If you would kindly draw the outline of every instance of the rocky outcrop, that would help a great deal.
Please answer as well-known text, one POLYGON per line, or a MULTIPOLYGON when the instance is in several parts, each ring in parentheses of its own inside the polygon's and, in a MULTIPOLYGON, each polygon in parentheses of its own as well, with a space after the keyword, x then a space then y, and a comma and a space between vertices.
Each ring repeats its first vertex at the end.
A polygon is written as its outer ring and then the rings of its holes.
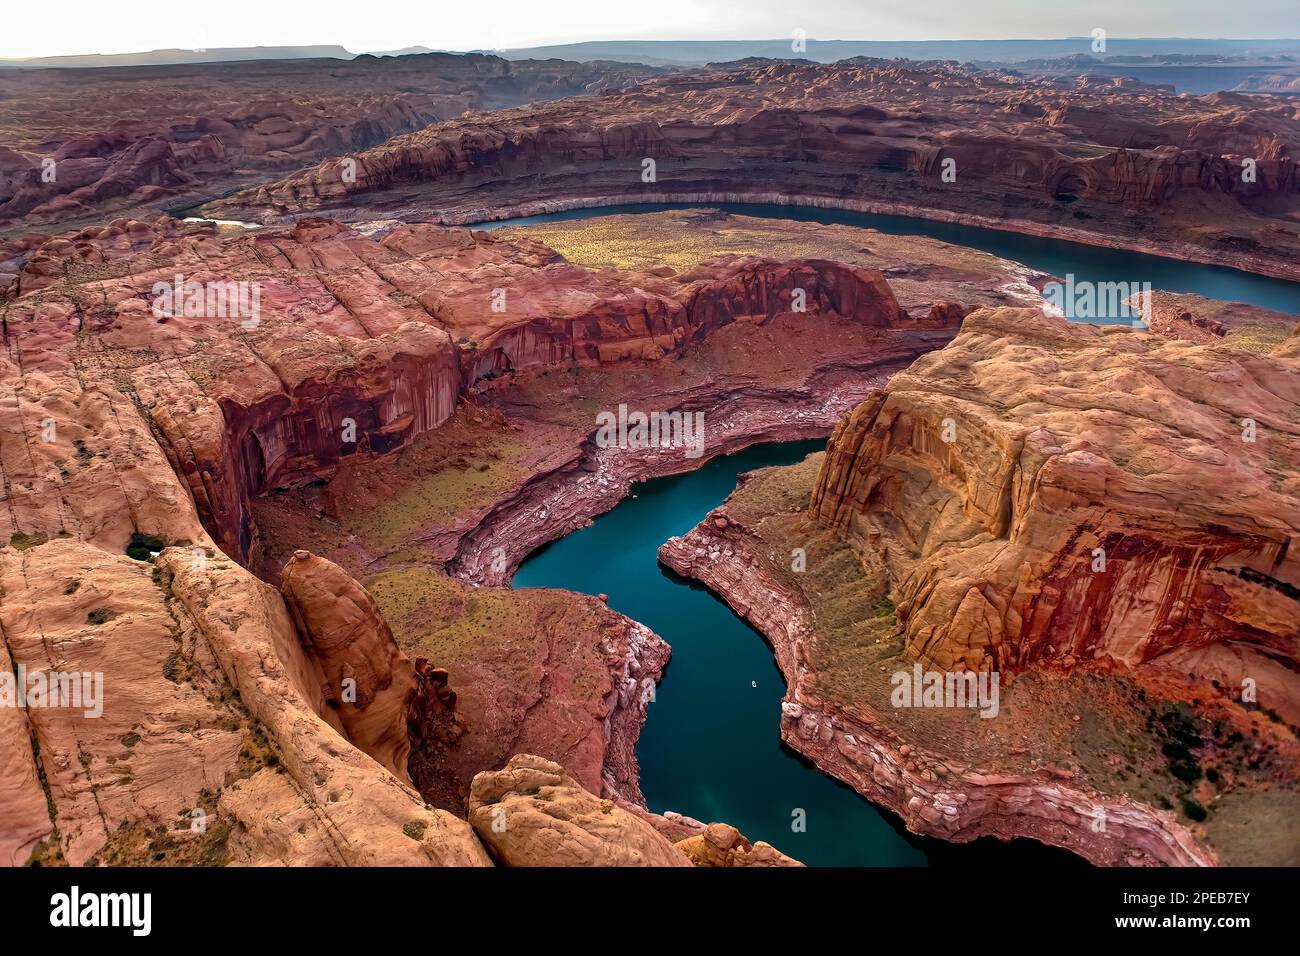
POLYGON ((1220 343, 1232 349, 1260 354, 1268 354, 1281 346, 1296 327, 1296 315, 1239 302, 1224 302, 1191 293, 1174 293, 1156 290, 1150 293, 1137 293, 1128 300, 1130 307, 1142 314, 1149 331, 1163 336, 1201 344, 1220 343))
POLYGON ((338 565, 303 550, 297 551, 281 573, 281 590, 308 658, 324 676, 321 692, 326 704, 337 716, 348 739, 404 782, 413 783, 426 797, 438 790, 446 770, 441 764, 447 748, 454 746, 467 730, 463 715, 456 711, 456 693, 449 685, 448 672, 419 657, 411 661, 399 646, 372 596, 338 565))
POLYGON ((678 818, 679 823, 646 811, 642 806, 598 798, 586 790, 557 763, 522 752, 512 757, 502 770, 479 773, 473 781, 470 802, 470 821, 498 864, 515 867, 551 866, 678 867, 781 867, 802 865, 764 842, 751 844, 734 826, 718 823, 707 825, 678 818), (674 842, 667 834, 682 831, 692 834, 674 842))
POLYGON ((837 425, 812 498, 811 516, 880 555, 887 566, 909 654, 940 669, 1018 670, 1035 663, 1069 667, 1078 661, 1110 661, 1130 667, 1150 662, 1171 651, 1223 642, 1294 668, 1300 661, 1300 567, 1296 554, 1300 453, 1300 377, 1294 363, 1050 319, 1030 310, 986 310, 969 315, 953 344, 918 361, 837 425))
POLYGON ((332 717, 320 690, 324 678, 303 652, 290 614, 277 593, 225 558, 197 565, 185 554, 168 551, 160 558, 182 621, 210 646, 223 672, 229 675, 251 717, 259 723, 298 796, 295 812, 279 819, 272 810, 291 799, 281 785, 248 783, 239 788, 232 809, 241 809, 236 836, 245 842, 273 840, 259 852, 270 853, 295 841, 284 829, 311 815, 321 821, 320 837, 309 847, 315 862, 352 865, 482 865, 488 861, 463 821, 444 811, 428 809, 414 790, 345 739, 338 717, 332 717), (246 820, 270 813, 269 819, 246 820))
POLYGON ((682 277, 685 286, 675 295, 684 306, 692 333, 697 339, 732 321, 764 322, 780 313, 797 312, 849 318, 874 328, 910 328, 916 326, 901 309, 882 274, 823 260, 787 263, 757 260, 709 261, 682 277))
POLYGON ((409 782, 407 766, 411 748, 407 727, 407 713, 417 686, 415 665, 402 653, 370 595, 337 565, 304 551, 298 551, 281 573, 281 591, 309 661, 323 673, 322 694, 327 705, 336 712, 349 740, 400 779, 409 782))
POLYGON ((1218 341, 1227 334, 1228 326, 1224 323, 1193 312, 1182 303, 1179 296, 1164 292, 1138 293, 1131 297, 1128 304, 1143 315, 1143 321, 1150 332, 1170 338, 1204 344, 1218 341))
POLYGON ((735 828, 728 824, 711 824, 700 834, 680 841, 674 845, 687 856, 695 866, 716 868, 739 867, 782 867, 803 865, 761 841, 752 844, 735 828))
POLYGON ((925 216, 1225 264, 1295 279, 1298 242, 1285 225, 1300 200, 1295 158, 1300 136, 1294 111, 1283 98, 1179 97, 1142 84, 1082 86, 959 65, 858 59, 831 65, 767 62, 724 65, 660 77, 620 93, 443 122, 396 138, 356 156, 356 178, 344 178, 340 159, 205 207, 212 216, 270 222, 327 209, 364 219, 391 215, 456 223, 626 202, 777 202, 925 216), (1214 229, 1205 229, 1206 209, 1213 209, 1214 229))
POLYGON ((614 801, 601 799, 582 789, 558 764, 522 753, 512 758, 503 770, 481 773, 474 779, 468 812, 475 831, 502 866, 629 866, 690 867, 692 861, 643 819, 619 807, 614 801))
POLYGON ((36 683, 59 678, 59 699, 30 698, 24 707, 5 707, 0 752, 10 769, 8 809, 0 820, 0 844, 13 862, 65 860, 75 864, 121 860, 124 844, 156 842, 162 862, 176 862, 197 846, 211 847, 210 863, 290 860, 323 864, 486 864, 488 859, 463 820, 427 808, 417 792, 349 743, 321 694, 324 674, 307 658, 282 597, 217 551, 139 407, 107 377, 93 384, 93 368, 14 361, 28 345, 38 352, 60 328, 54 324, 8 337, 0 369, 9 405, 0 419, 0 466, 5 478, 0 524, 0 630, 8 660, 36 683))

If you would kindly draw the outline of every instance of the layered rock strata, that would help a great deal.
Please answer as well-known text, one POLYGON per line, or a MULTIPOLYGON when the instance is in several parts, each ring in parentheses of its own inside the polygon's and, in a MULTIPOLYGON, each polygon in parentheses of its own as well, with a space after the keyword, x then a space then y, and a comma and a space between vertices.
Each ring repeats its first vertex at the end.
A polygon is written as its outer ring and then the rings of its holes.
POLYGON ((1174 649, 1228 643, 1257 657, 1261 668, 1300 666, 1300 565, 1295 548, 1300 532, 1300 377, 1293 362, 1047 320, 1032 311, 992 310, 971 314, 951 346, 922 358, 838 425, 812 497, 811 516, 880 554, 888 569, 910 655, 939 668, 1017 670, 1038 662, 1068 667, 1080 660, 1110 660, 1130 667, 1147 663, 1174 649))
POLYGON ((825 260, 780 263, 750 258, 707 262, 683 274, 623 276, 578 268, 537 242, 495 240, 490 234, 425 226, 399 227, 372 238, 326 220, 235 238, 220 238, 211 227, 177 226, 165 221, 146 228, 122 222, 80 242, 52 241, 27 254, 13 285, 5 319, 24 369, 66 369, 71 345, 90 332, 96 367, 126 378, 222 550, 243 560, 256 556, 256 535, 247 510, 251 497, 326 475, 346 456, 388 453, 446 422, 462 392, 487 378, 550 365, 599 363, 677 353, 733 322, 758 322, 792 311, 849 318, 871 328, 922 328, 944 322, 908 319, 880 274, 825 260), (239 289, 241 311, 215 319, 173 306, 158 309, 158 292, 187 284, 239 289))
POLYGON ((1295 157, 1300 138, 1294 107, 1284 97, 1224 95, 1188 98, 1142 84, 1096 87, 955 65, 857 59, 831 65, 759 62, 717 66, 660 77, 623 92, 436 124, 358 154, 355 178, 343 176, 339 160, 205 207, 215 217, 267 221, 330 209, 358 218, 429 218, 455 223, 625 202, 776 202, 919 215, 1145 251, 1295 278, 1300 241, 1287 221, 1300 199, 1295 157))
MULTIPOLYGON (((661 561, 711 587, 770 640, 789 688, 782 715, 782 739, 859 792, 899 813, 913 831, 961 841, 984 835, 1025 836, 1071 849, 1096 863, 1190 865, 1261 860, 1232 821, 1294 812, 1300 755, 1294 730, 1300 711, 1295 672, 1299 633, 1293 560, 1300 443, 1294 425, 1300 375, 1285 346, 1270 357, 1117 329, 1074 326, 1035 311, 998 309, 973 312, 951 344, 920 359, 841 420, 821 461, 753 479, 690 533, 662 546, 661 561), (1002 677, 1001 716, 900 706, 888 673, 913 669, 942 673, 992 672, 1002 677), (788 570, 790 545, 807 549, 807 572, 788 570)), ((1279 838, 1268 859, 1294 860, 1285 824, 1279 838)))
POLYGON ((376 145, 393 136, 473 110, 492 109, 633 85, 662 71, 630 64, 506 60, 490 55, 430 54, 397 57, 224 63, 95 69, 6 70, 0 77, 0 97, 8 105, 0 127, 0 224, 76 223, 114 210, 117 214, 191 203, 334 156, 376 145))
POLYGON ((809 644, 816 640, 816 622, 805 596, 773 562, 764 547, 727 516, 725 508, 716 511, 684 537, 671 539, 659 550, 660 560, 682 576, 699 580, 721 597, 770 641, 788 688, 780 715, 781 739, 824 771, 900 817, 912 832, 962 843, 988 835, 1004 839, 1027 837, 1072 850, 1097 865, 1211 865, 1216 857, 1170 815, 1129 800, 1092 791, 1053 777, 1046 769, 1034 774, 999 773, 965 765, 961 754, 907 740, 893 726, 885 701, 858 700, 852 706, 825 700, 818 690, 809 644), (1105 829, 1096 828, 1098 818, 1106 821, 1105 829))
MULTIPOLYGON (((475 363, 481 344, 523 368, 604 368, 634 355, 641 370, 724 336, 791 334, 800 322, 820 323, 882 348, 862 362, 897 362, 949 334, 940 318, 906 316, 878 273, 828 261, 720 260, 682 273, 644 274, 631 294, 619 274, 575 268, 546 247, 426 226, 370 238, 327 222, 225 239, 214 227, 128 223, 24 247, 5 300, 6 366, 12 405, 1 440, 10 546, 3 550, 5 647, 16 666, 45 667, 42 633, 65 632, 112 687, 130 686, 137 710, 110 699, 114 721, 67 722, 37 710, 10 724, 5 750, 15 770, 4 846, 12 861, 485 864, 487 858, 462 821, 425 803, 455 806, 455 780, 510 757, 486 755, 476 768, 459 756, 468 737, 447 672, 403 653, 371 597, 341 568, 303 552, 290 559, 277 594, 227 558, 255 539, 223 523, 245 497, 328 473, 341 455, 379 456, 444 423, 470 381, 492 390, 500 362, 475 363), (175 279, 257 283, 261 297, 257 315, 213 318, 152 308, 155 284, 175 279), (502 278, 516 313, 503 315, 458 300, 447 284, 490 291, 502 278), (196 687, 193 706, 161 725, 147 717, 178 688, 196 687), (343 425, 357 423, 357 450, 322 439, 320 422, 343 425), (156 779, 156 803, 140 799, 135 783, 156 779), (553 337, 551 346, 515 330, 531 323, 553 337), (646 319, 645 302, 655 302, 667 320, 646 319), (528 281, 539 268, 554 281, 549 288, 528 281), (91 816, 95 802, 113 811, 91 816)), ((575 726, 573 761, 586 786, 638 814, 634 745, 644 711, 643 684, 658 677, 668 650, 655 636, 606 610, 598 657, 608 683, 587 729, 575 726)), ((716 850, 728 859, 753 852, 723 839, 716 850)), ((524 723, 516 742, 546 737, 524 723)), ((683 840, 703 827, 673 824, 683 840)))

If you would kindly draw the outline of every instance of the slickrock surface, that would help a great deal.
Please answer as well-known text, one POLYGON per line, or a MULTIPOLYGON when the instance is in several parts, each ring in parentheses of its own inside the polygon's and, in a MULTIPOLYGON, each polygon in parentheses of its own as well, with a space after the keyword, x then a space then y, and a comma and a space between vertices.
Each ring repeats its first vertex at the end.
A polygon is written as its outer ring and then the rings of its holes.
POLYGON ((559 764, 526 754, 518 754, 501 771, 480 773, 474 780, 470 800, 470 822, 499 864, 510 866, 629 866, 690 867, 693 862, 644 819, 584 790, 559 764))
MULTIPOLYGON (((12 768, 15 813, 3 816, 4 845, 12 860, 134 862, 487 863, 464 821, 428 808, 415 791, 347 742, 321 695, 323 677, 306 658, 281 596, 217 551, 140 405, 97 338, 113 331, 92 321, 74 335, 65 320, 78 306, 64 303, 19 326, 9 303, 5 353, 0 363, 7 412, 0 416, 0 464, 5 478, 0 579, 0 623, 9 659, 31 671, 103 675, 102 716, 87 716, 85 706, 7 710, 3 749, 12 768), (152 566, 123 552, 144 555, 168 545, 152 566), (50 808, 43 827, 35 813, 37 798, 50 808), (408 823, 421 829, 417 839, 404 832, 408 823)), ((118 359, 138 353, 108 349, 118 359)))
POLYGON ((1072 326, 1024 309, 972 313, 951 345, 920 359, 840 423, 827 451, 789 469, 767 469, 747 477, 726 505, 659 554, 676 572, 704 581, 769 638, 789 687, 782 717, 782 738, 821 767, 902 816, 912 830, 960 841, 983 835, 1026 836, 1072 849, 1096 863, 1293 863, 1300 858, 1300 834, 1293 824, 1300 795, 1300 711, 1294 669, 1300 623, 1290 545, 1295 536, 1297 368, 1292 362, 1122 330, 1072 326), (1001 673, 1000 707, 989 719, 966 707, 897 707, 893 675, 920 665, 940 671, 981 668, 1001 673), (1241 417, 1257 420, 1256 443, 1241 443, 1241 417), (1093 547, 1106 548, 1106 571, 1092 572, 1093 547), (945 417, 957 428, 953 444, 941 441, 945 417), (791 567, 794 548, 804 549, 806 570, 791 567))
POLYGON ((624 91, 437 123, 357 154, 355 179, 345 178, 340 159, 328 159, 312 170, 207 205, 206 214, 219 218, 266 221, 327 209, 362 220, 390 216, 457 223, 622 202, 783 202, 925 216, 1238 267, 1292 279, 1300 277, 1300 234, 1293 221, 1300 195, 1295 160, 1300 134, 1296 104, 1284 96, 1232 94, 1190 98, 1141 84, 1095 86, 961 66, 858 59, 831 65, 757 61, 668 74, 624 91), (645 159, 655 160, 654 179, 643 173, 645 159), (1254 177, 1243 175, 1247 159, 1254 160, 1254 177))
POLYGON ((320 160, 373 146, 395 135, 474 110, 487 110, 632 85, 661 71, 636 65, 555 61, 508 61, 491 55, 426 54, 399 57, 224 63, 130 68, 13 70, 0 72, 0 98, 6 105, 0 124, 0 229, 55 223, 64 228, 117 215, 191 204, 231 189, 283 175, 320 160), (52 175, 43 175, 45 160, 54 160, 52 175))
POLYGON ((1031 663, 1105 659, 1131 666, 1153 660, 1173 648, 1230 642, 1261 657, 1260 666, 1300 666, 1300 561, 1293 549, 1300 532, 1300 380, 1295 363, 1042 319, 1030 309, 974 312, 950 347, 924 357, 838 425, 812 497, 811 515, 873 548, 888 568, 911 655, 940 668, 1019 670, 1031 663))
MULTIPOLYGON (((291 621, 277 594, 230 562, 215 557, 197 561, 187 548, 164 551, 154 568, 67 535, 20 551, 4 548, 2 566, 5 599, 0 622, 13 660, 33 671, 102 674, 102 715, 88 714, 83 707, 15 709, 25 727, 8 727, 2 746, 10 763, 34 752, 42 772, 39 783, 27 775, 21 802, 3 816, 6 846, 31 851, 41 861, 143 863, 480 864, 487 860, 461 820, 426 808, 416 794, 347 742, 321 715, 320 680, 301 653, 291 621), (32 832, 35 797, 50 807, 43 831, 32 832), (420 823, 423 837, 413 841, 402 828, 420 823), (365 799, 338 799, 339 793, 365 794, 365 799), (33 834, 47 842, 31 848, 33 834)), ((15 851, 13 863, 28 859, 15 851)))

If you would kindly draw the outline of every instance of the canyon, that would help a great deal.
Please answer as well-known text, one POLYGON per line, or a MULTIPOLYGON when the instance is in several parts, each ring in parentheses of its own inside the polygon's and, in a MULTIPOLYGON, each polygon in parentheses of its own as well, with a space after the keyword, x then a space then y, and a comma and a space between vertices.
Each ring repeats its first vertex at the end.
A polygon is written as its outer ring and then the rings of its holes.
POLYGON ((270 223, 325 210, 347 218, 461 223, 628 202, 765 202, 914 215, 1226 265, 1295 280, 1300 238, 1294 220, 1300 193, 1294 158, 1300 133, 1294 101, 1285 97, 1220 93, 1194 98, 1123 79, 1027 77, 1003 70, 858 58, 827 66, 796 62, 748 61, 670 73, 624 90, 439 123, 286 178, 206 205, 205 216, 270 223))
POLYGON ((99 674, 107 707, 0 707, 0 753, 6 766, 0 860, 11 865, 799 866, 797 843, 646 802, 636 748, 673 648, 604 595, 510 585, 523 560, 636 495, 639 485, 760 444, 830 437, 824 453, 745 476, 730 499, 658 553, 664 566, 716 593, 770 642, 787 689, 777 720, 784 743, 925 838, 1030 838, 1106 866, 1298 863, 1300 511, 1300 332, 1287 312, 1180 291, 1150 291, 1149 328, 1082 326, 1044 313, 1048 272, 924 236, 695 207, 477 229, 475 223, 609 204, 758 202, 898 213, 1131 250, 1300 282, 1295 105, 1270 94, 1176 97, 1143 83, 859 58, 830 65, 758 60, 688 69, 427 55, 95 70, 96 100, 60 69, 0 73, 0 97, 24 104, 4 121, 0 166, 0 669, 44 679, 99 674), (892 673, 912 669, 1000 676, 1000 714, 889 706, 892 673), (596 423, 631 406, 634 413, 702 416, 701 451, 608 443, 596 423))
POLYGON ((347 61, 312 59, 106 68, 97 70, 53 69, 0 71, 0 101, 7 105, 0 120, 0 234, 20 234, 34 227, 64 229, 195 204, 209 197, 292 172, 329 156, 374 146, 392 137, 473 110, 488 110, 632 85, 661 71, 639 65, 550 61, 507 61, 493 55, 428 54, 394 58, 360 57, 347 61))
POLYGON ((825 452, 791 468, 756 473, 688 535, 665 543, 660 558, 678 573, 704 582, 770 640, 787 681, 781 737, 820 767, 900 814, 914 831, 963 841, 990 834, 1026 833, 1108 864, 1294 863, 1296 845, 1281 839, 1268 854, 1235 832, 1242 813, 1271 820, 1294 813, 1299 706, 1293 676, 1297 648, 1294 482, 1296 379, 1289 343, 1265 358, 1122 330, 1071 325, 1031 309, 972 312, 951 344, 922 358, 839 422, 825 452), (917 710, 895 698, 893 675, 913 668, 947 673, 997 672, 1004 684, 997 720, 960 707, 917 710), (1263 449, 1233 415, 1269 423, 1263 449), (796 547, 807 556, 803 567, 788 558, 796 547), (1215 483, 1217 494, 1195 488, 1199 479, 1215 483))
MULTIPOLYGON (((115 707, 111 726, 53 711, 16 714, 6 746, 23 770, 13 786, 24 826, 6 839, 10 861, 186 862, 483 863, 489 858, 464 823, 476 778, 520 753, 561 756, 576 785, 652 820, 674 842, 691 839, 696 862, 779 857, 729 830, 711 830, 685 816, 648 816, 640 802, 634 750, 646 700, 669 655, 659 637, 594 600, 498 590, 482 618, 473 567, 500 585, 526 538, 502 565, 472 532, 474 493, 456 500, 420 483, 490 473, 477 495, 485 514, 525 499, 538 458, 594 478, 596 497, 578 498, 562 520, 581 521, 615 502, 633 479, 682 461, 582 462, 592 425, 581 405, 607 404, 637 381, 657 384, 665 404, 734 402, 733 436, 710 454, 773 436, 823 434, 874 379, 862 372, 897 368, 951 336, 962 309, 910 295, 906 311, 880 272, 848 262, 722 257, 646 274, 577 267, 540 242, 418 224, 371 237, 325 219, 255 234, 161 218, 49 239, 21 261, 5 300, 6 357, 4 637, 15 666, 103 671, 110 689, 129 680, 136 709, 115 707), (215 319, 157 307, 156 288, 197 279, 259 283, 258 313, 215 319), (350 483, 377 477, 396 509, 347 507, 338 520, 380 519, 364 540, 344 527, 333 541, 314 503, 325 486, 345 496, 350 483), (437 500, 459 505, 448 529, 414 523, 398 490, 403 468, 437 500), (556 372, 593 391, 587 402, 546 406, 556 372), (160 724, 147 715, 178 691, 193 696, 193 711, 160 724), (559 414, 557 420, 510 421, 513 404, 559 414), (463 643, 430 634, 430 612, 462 631, 463 643), (158 780, 156 801, 127 799, 146 779, 158 780), (367 795, 365 805, 328 799, 340 786, 367 795), (497 450, 528 429, 518 462, 497 450), (493 312, 491 289, 504 288, 508 310, 493 312), (436 554, 459 578, 425 570, 436 554), (472 467, 457 440, 492 462, 472 467), (537 648, 532 663, 519 650, 523 639, 537 648)), ((1007 265, 974 277, 997 288, 1020 277, 1007 265)), ((540 524, 534 533, 558 535, 564 526, 540 524)))

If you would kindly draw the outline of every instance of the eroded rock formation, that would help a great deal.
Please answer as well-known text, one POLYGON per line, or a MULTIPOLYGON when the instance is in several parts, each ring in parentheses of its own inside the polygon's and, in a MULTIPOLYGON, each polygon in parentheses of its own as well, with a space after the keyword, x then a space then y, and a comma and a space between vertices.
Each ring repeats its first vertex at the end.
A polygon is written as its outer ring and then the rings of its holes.
POLYGON ((662 71, 631 64, 504 60, 492 55, 433 53, 399 57, 222 63, 85 70, 6 70, 0 77, 0 96, 9 106, 0 126, 0 221, 73 223, 110 210, 133 211, 192 202, 330 157, 375 145, 390 137, 475 109, 491 109, 628 86, 662 71))
POLYGON ((726 824, 715 823, 708 826, 702 833, 678 842, 675 846, 688 856, 696 867, 777 867, 802 865, 763 841, 751 844, 736 828, 726 824))
POLYGON ((840 422, 812 497, 811 514, 879 554, 888 568, 910 654, 941 669, 1021 669, 1031 664, 1107 660, 1134 667, 1177 649, 1227 643, 1250 653, 1261 670, 1300 665, 1300 566, 1295 547, 1300 530, 1300 377, 1293 362, 1051 320, 1032 310, 988 310, 969 315, 953 344, 923 358, 840 422))
POLYGON ((690 867, 692 861, 643 819, 582 789, 558 764, 522 753, 512 758, 503 770, 477 775, 472 786, 469 810, 472 826, 500 864, 511 866, 637 866, 690 867))
MULTIPOLYGON (((42 635, 82 647, 115 688, 124 674, 136 707, 111 700, 114 722, 70 722, 35 710, 5 730, 14 811, 2 832, 9 858, 112 863, 486 863, 486 856, 464 822, 425 803, 464 810, 460 781, 535 742, 565 756, 575 780, 640 817, 634 745, 644 713, 646 683, 657 679, 669 652, 660 638, 607 609, 565 619, 543 608, 539 693, 568 673, 584 682, 562 734, 520 682, 518 714, 503 705, 482 746, 466 733, 448 673, 399 650, 369 594, 339 566, 304 552, 289 559, 278 594, 226 555, 249 555, 257 538, 244 512, 251 497, 325 476, 350 457, 373 460, 443 426, 469 388, 495 391, 498 374, 562 365, 599 376, 624 361, 672 402, 713 400, 744 380, 758 403, 734 402, 710 455, 749 443, 774 427, 819 434, 858 393, 833 388, 848 371, 894 366, 949 336, 919 304, 909 318, 878 271, 816 258, 779 262, 749 257, 713 259, 685 269, 628 274, 576 267, 539 243, 420 225, 369 237, 327 221, 229 237, 212 225, 123 222, 77 234, 8 244, 4 374, 12 408, 0 435, 10 545, 0 555, 6 601, 0 615, 14 665, 45 666, 42 635), (256 282, 261 300, 255 316, 155 311, 155 283, 170 283, 256 282), (826 330, 827 341, 772 358, 784 371, 759 385, 750 351, 797 340, 807 326, 826 330), (713 349, 741 370, 695 384, 667 363, 698 349, 713 349), (195 700, 162 724, 148 717, 179 688, 195 700), (131 781, 156 780, 155 800, 140 799, 131 781), (491 310, 491 291, 506 289, 507 312, 491 310), (588 629, 577 642, 562 631, 567 621, 588 629), (351 418, 356 441, 342 440, 351 418)), ((492 695, 522 659, 479 653, 492 695)), ((628 471, 598 497, 607 508, 635 473, 628 471)), ((520 378, 519 396, 552 386, 542 375, 520 378)), ((578 454, 592 427, 584 416, 568 438, 578 454)), ((585 520, 592 501, 577 498, 569 520, 585 520)), ((447 557, 474 527, 462 521, 447 557)), ((740 843, 716 852, 751 858, 740 843)), ((638 469, 663 464, 628 457, 638 469)), ((621 371, 603 388, 615 396, 621 371)))
POLYGON ((784 202, 926 216, 1226 264, 1296 279, 1300 242, 1286 222, 1300 200, 1295 158, 1300 132, 1294 105, 1281 96, 1181 96, 1139 83, 1090 85, 965 66, 859 59, 828 65, 757 61, 668 74, 621 92, 443 122, 396 138, 356 156, 355 179, 344 176, 341 159, 205 207, 216 217, 266 221, 328 209, 363 220, 392 216, 412 221, 433 216, 452 223, 623 202, 784 202), (642 178, 647 159, 655 161, 654 177, 642 178))
POLYGON ((621 274, 578 268, 536 241, 498 241, 491 234, 423 225, 397 227, 376 238, 326 220, 224 239, 212 228, 163 221, 150 225, 128 222, 14 251, 17 272, 5 316, 24 369, 54 371, 69 368, 71 345, 88 332, 97 346, 94 367, 125 378, 222 550, 246 560, 258 547, 248 510, 251 497, 326 475, 347 456, 390 453, 447 421, 463 391, 490 376, 548 366, 656 358, 682 349, 736 321, 759 322, 790 313, 843 317, 873 328, 931 327, 904 315, 880 273, 828 261, 775 262, 752 258, 710 260, 681 275, 621 274), (223 311, 158 308, 159 292, 189 283, 232 290, 223 311))
POLYGON ((322 691, 326 704, 337 712, 348 739, 400 779, 409 782, 407 767, 411 749, 406 717, 417 688, 416 667, 397 646, 391 632, 370 595, 338 566, 300 549, 283 569, 280 588, 308 658, 324 676, 322 691))

